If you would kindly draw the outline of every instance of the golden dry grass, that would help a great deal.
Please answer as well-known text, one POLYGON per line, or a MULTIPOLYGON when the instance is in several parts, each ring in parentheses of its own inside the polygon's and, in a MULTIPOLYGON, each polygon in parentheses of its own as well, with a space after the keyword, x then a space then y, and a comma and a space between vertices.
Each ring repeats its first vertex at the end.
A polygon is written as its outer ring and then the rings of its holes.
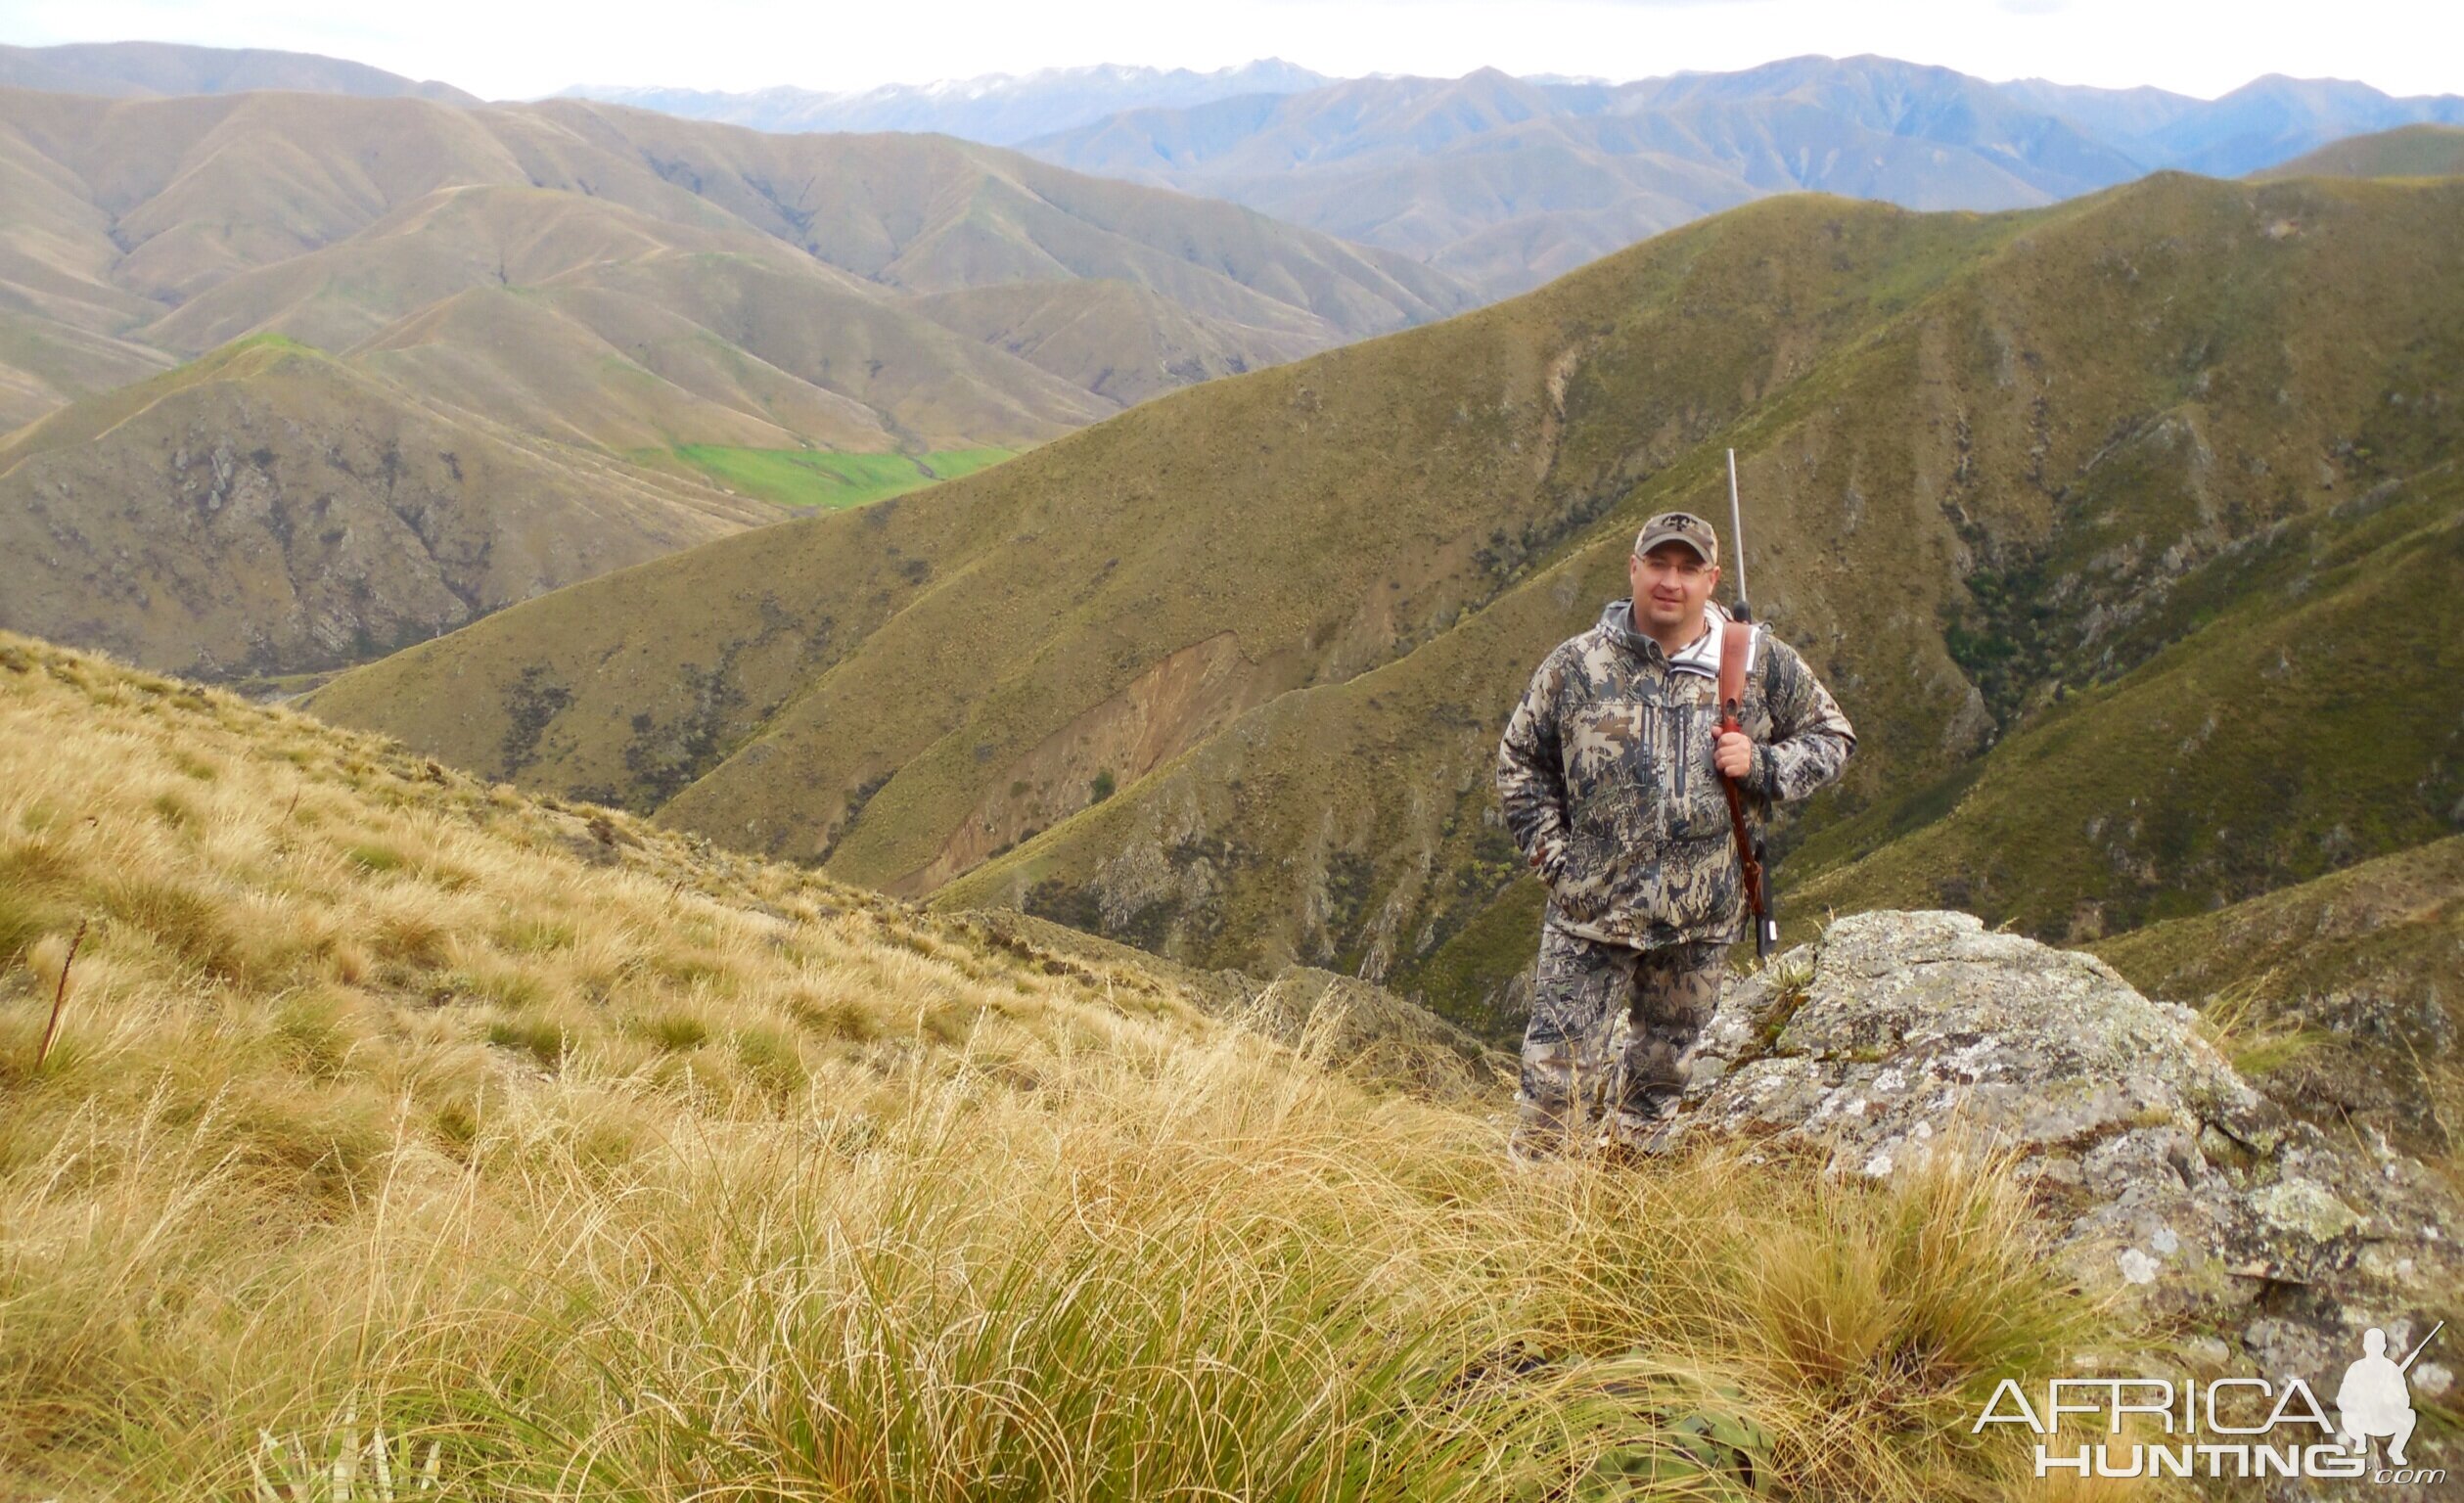
POLYGON ((356 1458, 358 1498, 415 1490, 430 1446, 446 1496, 691 1498, 2002 1497, 2013 1456, 1967 1434, 1975 1405, 2000 1374, 2047 1368, 2102 1323, 2048 1274, 2023 1199, 1993 1165, 1952 1162, 1887 1188, 1826 1181, 1804 1163, 1731 1147, 1642 1169, 1507 1167, 1497 1116, 1378 1090, 1220 1019, 1135 962, 983 943, 967 927, 790 868, 723 856, 622 815, 493 791, 384 742, 17 637, 0 639, 0 1490, 62 1497, 337 1496, 334 1464, 356 1458), (70 933, 88 920, 51 1057, 33 1065, 70 933))

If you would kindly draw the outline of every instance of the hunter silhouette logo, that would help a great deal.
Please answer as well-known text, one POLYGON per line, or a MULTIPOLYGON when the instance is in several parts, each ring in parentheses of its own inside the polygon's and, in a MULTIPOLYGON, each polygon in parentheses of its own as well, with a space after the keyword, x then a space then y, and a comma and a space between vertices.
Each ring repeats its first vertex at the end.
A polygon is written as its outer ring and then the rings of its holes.
POLYGON ((2364 1335, 2364 1355, 2349 1366, 2336 1393, 2339 1438, 2357 1456, 2364 1454, 2372 1437, 2386 1437, 2385 1459, 2396 1468, 2408 1465, 2404 1447, 2416 1425, 2406 1374, 2443 1327, 2442 1321, 2399 1363, 2386 1356, 2387 1335, 2382 1329, 2370 1328, 2364 1335))

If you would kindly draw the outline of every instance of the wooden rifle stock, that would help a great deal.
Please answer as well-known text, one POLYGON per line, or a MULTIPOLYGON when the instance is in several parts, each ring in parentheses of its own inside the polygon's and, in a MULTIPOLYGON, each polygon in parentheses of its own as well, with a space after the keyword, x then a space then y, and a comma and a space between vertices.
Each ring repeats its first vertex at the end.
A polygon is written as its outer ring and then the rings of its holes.
MULTIPOLYGON (((1757 958, 1766 958, 1779 939, 1774 905, 1766 887, 1760 847, 1751 832, 1738 780, 1722 774, 1722 785, 1730 815, 1741 871, 1743 895, 1754 917, 1757 958)), ((1753 626, 1742 615, 1723 626, 1719 674, 1720 718, 1718 734, 1742 733, 1741 714, 1747 660, 1751 650, 1753 626)))

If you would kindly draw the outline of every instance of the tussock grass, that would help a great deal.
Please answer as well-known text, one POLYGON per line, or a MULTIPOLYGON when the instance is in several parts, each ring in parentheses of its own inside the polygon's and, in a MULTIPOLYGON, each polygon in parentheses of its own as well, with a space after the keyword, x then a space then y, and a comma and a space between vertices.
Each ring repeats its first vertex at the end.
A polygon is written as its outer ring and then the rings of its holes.
POLYGON ((1995 1163, 1950 1160, 1889 1186, 1835 1182, 1791 1156, 1729 1147, 1637 1169, 1507 1167, 1500 1113, 1384 1092, 1222 1019, 1134 963, 989 945, 965 927, 797 870, 722 856, 622 815, 525 798, 298 716, 9 638, 0 647, 0 900, 13 939, 0 988, 0 1475, 71 1497, 251 1496, 257 1474, 366 1452, 381 1426, 393 1461, 434 1454, 445 1496, 694 1498, 2003 1497, 2013 1485, 2008 1446, 1967 1433, 1991 1383, 2115 1334, 2047 1273, 2023 1197, 1995 1163), (30 1064, 73 924, 90 916, 50 1060, 30 1064))

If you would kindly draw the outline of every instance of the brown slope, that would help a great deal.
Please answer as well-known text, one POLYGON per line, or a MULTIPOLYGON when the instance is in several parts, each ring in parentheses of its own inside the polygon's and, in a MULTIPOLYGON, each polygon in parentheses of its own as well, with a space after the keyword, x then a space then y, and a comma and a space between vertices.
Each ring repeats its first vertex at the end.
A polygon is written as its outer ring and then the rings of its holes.
POLYGON ((936 137, 890 134, 778 136, 574 101, 552 101, 523 112, 507 126, 535 171, 580 169, 628 159, 662 184, 680 184, 731 214, 859 276, 925 294, 1022 280, 1109 277, 1146 287, 1203 315, 1235 317, 1258 308, 1258 297, 1315 316, 1346 337, 1381 332, 1469 305, 1461 284, 1402 258, 1343 244, 1228 205, 1085 176, 1004 151, 936 137))
POLYGON ((102 646, 138 663, 214 677, 329 668, 460 624, 527 596, 760 523, 768 510, 723 493, 527 440, 456 413, 432 409, 331 359, 279 341, 257 341, 51 415, 0 449, 0 625, 102 646))
POLYGON ((925 293, 1015 280, 1108 276, 1148 287, 1204 314, 1233 317, 1263 299, 1315 317, 1349 338, 1464 307, 1468 295, 1443 274, 1277 223, 1232 205, 1080 176, 1014 154, 931 136, 780 136, 575 101, 461 111, 418 102, 288 94, 116 102, 0 90, 0 117, 76 177, 131 244, 129 276, 137 292, 187 296, 224 275, 336 242, 442 188, 495 183, 588 195, 674 223, 751 228, 867 280, 925 293))
MULTIPOLYGON (((614 276, 655 258, 728 256, 758 270, 770 317, 848 334, 849 345, 793 367, 794 378, 876 408, 874 424, 905 443, 1025 444, 1118 409, 1119 394, 1257 366, 1464 307, 1470 295, 1447 274, 1294 228, 1221 203, 1086 178, 1014 155, 931 136, 776 136, 578 102, 479 109, 297 94, 116 102, 0 89, 0 170, 26 187, 25 203, 0 211, 0 295, 15 285, 30 310, 43 298, 79 306, 78 327, 194 354, 255 332, 275 332, 339 352, 475 286, 624 285, 625 295, 692 294, 697 278, 614 276), (953 337, 907 305, 916 297, 1087 280, 1136 289, 1062 334, 1067 294, 1014 295, 974 305, 953 337), (1061 380, 1062 371, 1098 381, 1107 370, 1152 373, 1101 392, 1061 380), (1050 351, 1043 365, 1011 355, 1009 342, 1050 351), (863 389, 886 365, 890 397, 863 389)), ((768 343, 812 344, 802 334, 712 325, 701 307, 672 308, 761 361, 787 369, 768 343)), ((749 409, 753 424, 782 426, 768 409, 749 409)), ((689 410, 666 427, 690 434, 689 410)))
POLYGON ((0 86, 114 97, 218 94, 257 90, 289 90, 372 97, 410 96, 457 104, 478 104, 477 98, 441 82, 413 80, 367 65, 314 54, 264 49, 231 49, 151 41, 118 41, 35 47, 0 46, 0 86))
POLYGON ((881 290, 740 224, 680 224, 604 201, 537 188, 485 185, 431 193, 338 244, 227 279, 142 332, 169 348, 199 349, 268 331, 377 362, 429 396, 546 433, 620 450, 693 442, 884 450, 901 445, 1033 444, 1107 414, 1118 405, 908 310, 881 290), (509 307, 511 324, 491 324, 481 310, 509 307))
POLYGON ((188 299, 141 332, 150 342, 193 354, 255 333, 274 332, 332 351, 343 350, 448 296, 478 287, 536 287, 594 268, 664 254, 733 252, 791 265, 802 259, 773 240, 722 224, 681 224, 609 202, 527 185, 473 184, 444 186, 392 208, 383 217, 330 245, 241 273, 188 299))
POLYGON ((896 442, 873 408, 797 379, 726 343, 701 325, 659 305, 580 288, 549 290, 477 287, 402 320, 349 353, 349 363, 431 399, 550 439, 621 453, 698 442, 771 449, 816 445, 861 452, 891 450, 896 442))
POLYGON ((897 451, 1029 447, 1178 384, 1268 363, 1458 305, 1467 295, 1446 277, 1217 204, 1078 177, 1012 155, 927 137, 778 137, 578 103, 486 109, 291 93, 114 101, 0 89, 0 419, 10 426, 160 365, 157 348, 196 355, 261 334, 324 347, 347 363, 297 380, 251 363, 230 382, 186 376, 135 398, 146 422, 93 423, 124 402, 64 413, 30 441, 45 455, 24 477, 63 505, 15 524, 60 541, 27 557, 18 609, 37 630, 200 672, 328 666, 461 622, 527 595, 776 514, 713 497, 675 449, 897 451), (235 485, 226 454, 208 483, 190 474, 214 438, 257 464, 267 502, 219 529, 288 524, 291 500, 377 504, 356 455, 419 454, 406 514, 451 516, 459 536, 339 566, 394 592, 366 606, 312 599, 314 561, 292 539, 199 538, 174 498, 235 485), (257 552, 264 582, 220 591, 199 573, 224 548, 257 552), (474 537, 502 550, 502 574, 454 551, 474 537), (510 455, 504 467, 434 463, 467 452, 510 455), (539 532, 551 515, 577 524, 570 538, 539 532), (57 453, 72 433, 92 452, 57 453))
POLYGON ((23 311, 0 311, 0 435, 78 398, 114 388, 170 367, 175 361, 162 351, 23 311))
POLYGON ((1262 328, 1188 313, 1150 291, 1107 278, 978 288, 915 298, 908 306, 947 328, 1018 356, 1072 385, 1126 407, 1175 387, 1299 357, 1318 346, 1314 333, 1299 320, 1285 320, 1281 327, 1262 328))
POLYGON ((561 307, 614 342, 637 349, 641 341, 630 332, 641 307, 671 309, 749 360, 759 362, 814 388, 864 405, 902 449, 959 447, 987 442, 1013 446, 1035 442, 1111 415, 1118 404, 1010 353, 952 331, 899 302, 845 295, 800 271, 740 256, 696 254, 604 266, 564 281, 552 291, 561 307))
POLYGON ((111 237, 111 217, 86 200, 81 182, 14 128, 0 122, 0 433, 80 396, 138 379, 174 363, 165 353, 117 337, 160 311, 143 297, 113 283, 113 272, 122 253, 111 237))
POLYGON ((76 181, 86 201, 110 217, 112 234, 125 253, 114 270, 114 284, 145 297, 176 302, 239 272, 311 250, 363 229, 392 209, 447 186, 525 180, 519 163, 479 114, 419 100, 271 93, 114 101, 9 89, 0 93, 0 118, 76 181))

